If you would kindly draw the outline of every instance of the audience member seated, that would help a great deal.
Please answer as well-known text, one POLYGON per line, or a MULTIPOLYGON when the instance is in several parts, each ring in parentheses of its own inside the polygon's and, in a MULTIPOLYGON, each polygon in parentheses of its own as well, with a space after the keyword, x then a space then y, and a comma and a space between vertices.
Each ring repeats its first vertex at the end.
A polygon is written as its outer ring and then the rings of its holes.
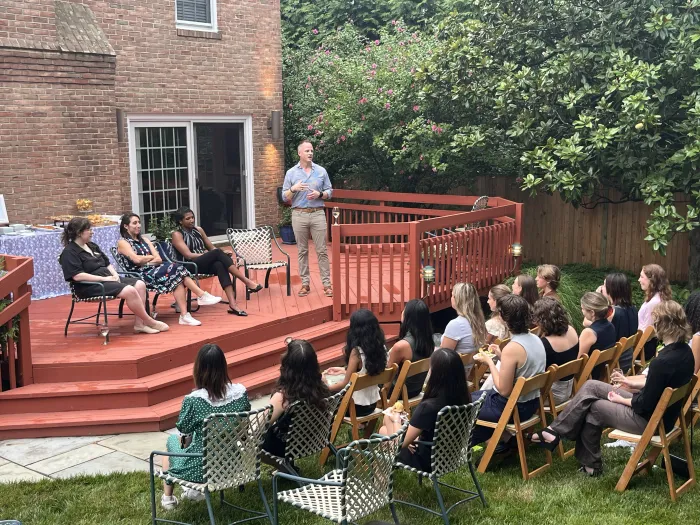
POLYGON ((484 317, 478 293, 472 283, 457 283, 452 289, 451 304, 453 309, 457 312, 458 316, 447 324, 441 340, 441 347, 452 349, 461 354, 474 354, 478 348, 485 344, 487 335, 484 317))
POLYGON ((487 338, 487 343, 491 343, 498 339, 502 341, 510 337, 508 330, 499 313, 497 307, 497 301, 502 297, 511 293, 507 285, 500 284, 491 288, 489 292, 487 301, 492 313, 490 319, 486 321, 486 329, 488 333, 487 338))
MULTIPOLYGON (((352 374, 356 372, 373 376, 378 375, 386 369, 388 358, 384 334, 375 315, 367 309, 359 309, 351 315, 350 322, 344 354, 346 367, 331 367, 324 372, 324 379, 329 383, 328 376, 344 374, 343 379, 335 384, 329 384, 329 391, 336 392, 342 390, 349 382, 352 374)), ((372 413, 381 397, 379 386, 372 386, 352 393, 357 417, 363 417, 372 413)))
MULTIPOLYGON (((616 341, 633 336, 638 331, 638 312, 636 307, 632 304, 631 287, 629 281, 624 273, 611 273, 606 276, 604 283, 597 291, 601 292, 608 300, 613 307, 607 319, 614 325, 616 332, 616 341)), ((620 367, 625 373, 630 369, 632 361, 634 348, 630 348, 621 355, 619 362, 620 367)))
POLYGON ((137 279, 119 276, 107 257, 97 245, 91 242, 93 233, 91 223, 87 218, 75 217, 65 226, 61 241, 65 247, 59 258, 65 280, 73 283, 76 295, 83 299, 102 296, 103 288, 95 283, 102 283, 105 295, 122 298, 136 318, 133 330, 137 333, 156 333, 168 330, 168 325, 150 318, 145 308, 146 287, 144 282, 137 279))
MULTIPOLYGON (((485 354, 477 353, 474 357, 475 362, 486 363, 489 367, 494 383, 494 388, 486 392, 486 397, 479 414, 479 419, 492 422, 497 422, 504 410, 516 381, 520 377, 529 378, 546 371, 546 353, 541 339, 529 332, 531 312, 528 303, 521 297, 512 294, 501 298, 496 304, 511 334, 511 340, 500 352, 500 368, 495 365, 492 358, 485 354)), ((518 399, 519 416, 523 421, 531 417, 539 408, 539 392, 536 390, 518 399)), ((489 440, 494 430, 483 426, 476 426, 472 438, 472 444, 476 444, 489 440)), ((482 390, 472 393, 472 401, 479 399, 483 392, 482 390)), ((504 432, 506 447, 512 442, 510 434, 504 432)), ((498 353, 498 345, 492 344, 489 348, 493 353, 498 353)))
POLYGON ((537 270, 536 285, 542 297, 550 297, 560 301, 560 297, 557 292, 558 287, 561 279, 561 271, 557 266, 548 264, 538 266, 537 270))
MULTIPOLYGON (((656 264, 649 264, 642 267, 638 281, 645 294, 645 300, 638 312, 638 329, 643 331, 652 324, 652 319, 651 314, 654 309, 660 302, 672 299, 672 291, 665 270, 660 266, 656 264)), ((646 361, 655 357, 659 339, 656 335, 647 341, 644 348, 644 356, 646 361)))
MULTIPOLYGON (((437 417, 440 410, 446 406, 463 405, 470 403, 467 391, 466 375, 460 357, 453 349, 437 348, 431 356, 431 374, 422 400, 413 411, 398 459, 402 463, 425 472, 431 472, 431 448, 427 445, 414 443, 417 441, 428 442, 433 441, 437 417)), ((382 434, 390 435, 399 430, 403 424, 399 414, 393 413, 384 417, 384 426, 378 431, 382 434)))
MULTIPOLYGON (((561 366, 578 358, 579 352, 579 338, 575 328, 571 325, 566 311, 560 302, 551 297, 543 297, 536 302, 534 310, 535 321, 541 329, 540 335, 546 354, 546 368, 554 364, 561 366)), ((574 376, 567 376, 554 383, 551 388, 556 404, 558 405, 568 400, 572 393, 574 376)))
MULTIPOLYGON (((199 351, 195 359, 193 376, 196 389, 184 397, 176 427, 181 435, 169 435, 166 446, 169 453, 201 454, 203 450, 203 421, 212 414, 241 412, 250 410, 250 404, 244 385, 231 383, 228 374, 226 358, 221 348, 214 344, 205 344, 199 351)), ((204 483, 201 457, 169 457, 163 456, 162 472, 168 472, 173 476, 196 483, 204 483)), ((161 506, 168 511, 177 506, 178 500, 173 494, 173 485, 164 482, 164 493, 161 499, 161 506)), ((185 499, 198 500, 205 499, 203 494, 191 489, 185 489, 182 495, 185 499)))
POLYGON ((695 359, 695 366, 694 373, 698 373, 700 369, 700 290, 692 293, 689 298, 685 308, 685 311, 693 333, 691 344, 691 348, 695 359))
POLYGON ((179 325, 200 326, 201 322, 193 318, 186 308, 186 287, 194 292, 200 305, 213 305, 221 301, 221 297, 215 297, 201 289, 190 276, 189 272, 180 263, 164 263, 149 239, 141 237, 141 224, 140 217, 132 212, 121 216, 120 227, 121 238, 117 244, 117 248, 121 264, 126 271, 138 274, 149 288, 161 294, 172 293, 180 311, 179 325))
MULTIPOLYGON (((607 299, 601 293, 595 292, 588 292, 583 295, 580 304, 584 318, 590 325, 583 329, 580 336, 579 345, 579 357, 583 355, 590 355, 595 350, 606 350, 614 346, 617 341, 615 328, 607 318, 611 309, 607 299)), ((599 365, 594 368, 592 375, 592 379, 598 379, 603 370, 603 365, 599 365)))
POLYGON ((246 277, 236 266, 230 256, 213 245, 202 228, 195 225, 195 216, 191 209, 183 206, 172 215, 179 228, 172 233, 172 241, 176 257, 180 261, 195 261, 199 273, 208 274, 216 274, 222 288, 228 299, 229 305, 228 313, 240 316, 248 316, 246 312, 238 308, 235 300, 231 274, 243 281, 249 292, 253 293, 261 290, 262 286, 246 277))
MULTIPOLYGON (((627 377, 617 372, 613 373, 612 381, 621 383, 621 387, 617 390, 612 385, 594 380, 587 381, 567 406, 548 428, 535 433, 532 440, 553 451, 562 437, 576 441, 575 455, 581 465, 580 471, 592 476, 599 475, 602 470, 602 463, 600 442, 603 430, 608 427, 614 427, 622 431, 642 435, 666 387, 677 388, 687 384, 693 375, 694 361, 692 352, 686 341, 692 334, 681 305, 673 301, 666 301, 657 305, 652 313, 652 321, 658 337, 665 345, 658 357, 651 362, 647 376, 642 375, 627 377)), ((682 408, 680 401, 668 408, 663 418, 665 427, 668 431, 673 428, 682 408)))
MULTIPOLYGON (((433 340, 433 332, 429 309, 425 302, 419 299, 412 299, 406 304, 402 314, 399 336, 399 340, 395 343, 390 352, 387 367, 397 363, 399 369, 404 361, 409 360, 413 362, 428 358, 432 355, 435 348, 433 340)), ((408 377, 405 384, 407 389, 408 397, 413 398, 421 393, 427 374, 427 372, 408 377)))
POLYGON ((538 291, 535 279, 529 275, 525 274, 520 274, 515 279, 513 283, 512 292, 514 294, 523 297, 530 306, 534 307, 535 302, 539 299, 538 291))
MULTIPOLYGON (((289 431, 290 419, 285 411, 292 404, 298 401, 304 401, 323 410, 326 397, 330 396, 330 391, 323 380, 315 349, 307 340, 293 339, 286 342, 287 350, 281 358, 280 375, 270 402, 273 407, 273 413, 271 417, 271 425, 266 434, 263 447, 269 453, 279 457, 284 457, 287 435, 289 431)), ((280 467, 275 462, 273 466, 280 467)))

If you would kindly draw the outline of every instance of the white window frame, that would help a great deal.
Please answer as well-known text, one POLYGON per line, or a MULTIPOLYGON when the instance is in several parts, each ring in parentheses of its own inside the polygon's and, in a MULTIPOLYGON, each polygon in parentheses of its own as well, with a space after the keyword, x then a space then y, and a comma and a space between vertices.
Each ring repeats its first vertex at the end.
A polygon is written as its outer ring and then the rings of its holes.
POLYGON ((198 31, 218 33, 217 12, 217 0, 208 0, 210 3, 211 19, 211 23, 202 23, 183 20, 179 20, 177 17, 177 0, 174 3, 176 28, 181 29, 198 31))
MULTIPOLYGON (((127 117, 129 148, 129 161, 132 209, 134 213, 141 214, 140 203, 138 192, 138 175, 136 157, 136 127, 161 127, 184 126, 187 130, 188 162, 189 196, 190 206, 197 217, 199 214, 199 207, 198 190, 196 186, 197 176, 196 156, 194 134, 194 124, 219 123, 243 124, 245 145, 246 197, 246 215, 248 228, 256 228, 254 169, 252 116, 173 115, 160 115, 134 114, 127 117)), ((225 235, 212 237, 213 241, 225 240, 225 235)))

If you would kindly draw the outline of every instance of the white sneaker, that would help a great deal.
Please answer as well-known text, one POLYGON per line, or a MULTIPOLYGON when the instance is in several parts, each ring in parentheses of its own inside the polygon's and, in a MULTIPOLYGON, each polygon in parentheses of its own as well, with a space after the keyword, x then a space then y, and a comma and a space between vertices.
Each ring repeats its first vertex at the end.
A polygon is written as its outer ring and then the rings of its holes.
POLYGON ((182 491, 182 498, 192 501, 201 501, 205 500, 205 495, 202 493, 193 489, 187 488, 182 491))
POLYGON ((199 326, 203 323, 193 318, 189 312, 179 316, 179 325, 199 326))
POLYGON ((165 510, 172 510, 176 508, 178 504, 178 499, 174 496, 166 496, 164 493, 161 498, 161 507, 165 510))
POLYGON ((221 297, 213 296, 206 291, 201 297, 197 298, 197 303, 201 306, 213 305, 219 303, 222 299, 221 297))

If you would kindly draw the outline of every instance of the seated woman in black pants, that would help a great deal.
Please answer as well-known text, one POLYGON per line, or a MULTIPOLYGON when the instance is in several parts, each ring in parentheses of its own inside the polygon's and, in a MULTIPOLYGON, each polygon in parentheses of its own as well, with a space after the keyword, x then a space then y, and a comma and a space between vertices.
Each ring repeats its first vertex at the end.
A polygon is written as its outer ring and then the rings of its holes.
MULTIPOLYGON (((409 423, 398 459, 402 463, 425 472, 431 472, 431 446, 416 443, 414 441, 433 442, 437 416, 440 410, 446 406, 457 405, 465 405, 470 402, 468 393, 465 369, 459 355, 453 349, 439 348, 432 353, 431 359, 430 377, 422 400, 414 410, 409 423)), ((402 423, 398 414, 394 413, 384 418, 384 424, 378 432, 384 435, 391 435, 402 427, 402 423)))
POLYGON ((73 282, 76 295, 81 298, 100 297, 104 290, 105 295, 123 299, 136 318, 133 330, 137 333, 146 333, 150 334, 167 331, 169 327, 165 323, 152 319, 145 310, 146 287, 144 282, 135 278, 120 277, 112 266, 109 260, 95 243, 90 242, 93 234, 91 223, 87 218, 77 217, 70 220, 63 231, 62 242, 65 247, 59 258, 66 282, 73 282))
POLYGON ((191 209, 183 206, 173 214, 174 219, 179 228, 172 233, 172 243, 175 249, 176 258, 180 261, 191 261, 196 262, 199 273, 216 274, 223 290, 226 294, 230 305, 228 312, 240 316, 248 316, 246 312, 237 307, 231 278, 231 274, 244 282, 249 292, 253 293, 261 290, 263 286, 247 278, 243 273, 238 270, 230 256, 213 245, 202 228, 195 225, 195 216, 191 209))

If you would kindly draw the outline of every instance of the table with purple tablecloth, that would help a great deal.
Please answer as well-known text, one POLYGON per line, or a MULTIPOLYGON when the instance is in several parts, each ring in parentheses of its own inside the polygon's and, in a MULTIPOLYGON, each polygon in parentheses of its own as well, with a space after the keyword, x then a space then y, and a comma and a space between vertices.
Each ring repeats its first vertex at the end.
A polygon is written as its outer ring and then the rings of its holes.
MULTIPOLYGON (((62 270, 58 262, 58 258, 63 249, 61 242, 62 231, 46 231, 36 230, 34 235, 0 235, 0 254, 32 257, 34 266, 34 276, 29 282, 32 287, 32 299, 41 299, 70 294, 70 289, 64 279, 62 270)), ((110 252, 110 248, 116 245, 119 238, 119 225, 94 227, 92 242, 96 243, 110 259, 114 264, 110 252)))

